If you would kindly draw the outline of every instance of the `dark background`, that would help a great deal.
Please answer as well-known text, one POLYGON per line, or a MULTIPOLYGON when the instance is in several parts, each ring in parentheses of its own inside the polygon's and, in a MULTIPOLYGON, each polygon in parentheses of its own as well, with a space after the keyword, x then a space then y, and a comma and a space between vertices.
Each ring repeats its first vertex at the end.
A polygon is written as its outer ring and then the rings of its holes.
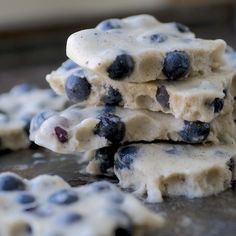
POLYGON ((65 46, 67 37, 74 32, 84 28, 94 27, 100 21, 106 18, 123 17, 143 13, 147 13, 152 14, 157 17, 160 21, 166 22, 171 21, 176 21, 181 22, 189 26, 196 34, 199 37, 211 39, 222 38, 232 47, 236 47, 236 0, 197 0, 169 0, 165 6, 160 7, 159 1, 157 0, 155 7, 151 9, 135 6, 135 10, 117 11, 114 9, 96 14, 87 13, 82 16, 76 15, 71 16, 68 11, 68 20, 65 13, 61 19, 60 17, 45 21, 28 21, 15 23, 15 25, 11 23, 10 27, 5 26, 0 27, 0 92, 6 91, 15 84, 28 81, 39 84, 43 87, 47 86, 45 79, 45 75, 58 66, 66 59, 65 52, 65 46))

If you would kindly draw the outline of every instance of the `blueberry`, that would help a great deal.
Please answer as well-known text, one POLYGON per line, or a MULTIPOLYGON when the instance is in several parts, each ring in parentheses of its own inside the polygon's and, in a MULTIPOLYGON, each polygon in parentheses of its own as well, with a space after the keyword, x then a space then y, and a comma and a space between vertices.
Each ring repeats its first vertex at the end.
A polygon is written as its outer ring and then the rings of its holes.
POLYGON ((68 71, 69 70, 75 69, 75 68, 79 67, 78 64, 77 64, 73 61, 69 59, 67 60, 62 64, 62 68, 63 68, 68 71))
POLYGON ((131 165, 136 157, 137 157, 137 154, 138 150, 136 146, 128 146, 121 148, 118 152, 118 156, 115 160, 115 162, 114 164, 116 169, 122 169, 126 168, 130 169, 131 167, 131 165))
POLYGON ((70 225, 76 223, 82 219, 82 216, 80 214, 76 213, 69 213, 65 214, 61 216, 57 219, 57 223, 63 225, 70 225))
POLYGON ((235 162, 233 158, 231 158, 228 162, 227 164, 229 168, 230 171, 233 172, 235 167, 235 162))
POLYGON ((173 155, 179 155, 180 153, 180 152, 176 146, 173 146, 165 150, 166 153, 173 155))
POLYGON ((163 108, 165 108, 169 109, 169 95, 167 91, 165 86, 163 85, 161 85, 161 86, 157 88, 156 97, 156 99, 160 104, 163 108))
POLYGON ((111 105, 105 105, 104 109, 101 110, 102 115, 104 113, 114 113, 116 109, 116 107, 111 105))
POLYGON ((66 83, 65 84, 65 91, 67 96, 69 100, 75 103, 77 102, 81 102, 87 99, 89 96, 91 92, 91 85, 88 81, 86 77, 81 75, 70 75, 67 79, 66 83))
POLYGON ((190 59, 188 55, 185 52, 181 51, 171 51, 173 52, 168 52, 165 57, 162 71, 165 76, 170 80, 176 80, 187 75, 188 72, 190 67, 190 59))
POLYGON ((123 196, 121 195, 123 194, 121 194, 115 193, 117 194, 113 194, 110 198, 111 202, 117 204, 118 205, 122 204, 125 200, 123 196))
POLYGON ((46 205, 37 205, 35 206, 29 207, 24 209, 23 211, 26 213, 32 214, 38 217, 48 217, 52 215, 53 213, 53 212, 52 208, 46 205))
POLYGON ((125 125, 118 116, 115 115, 110 113, 104 113, 99 117, 97 118, 101 121, 99 121, 94 130, 94 134, 101 136, 99 137, 104 137, 113 144, 117 144, 121 142, 123 139, 125 135, 125 125))
POLYGON ((114 167, 114 155, 117 149, 116 147, 110 146, 111 147, 106 147, 98 149, 95 154, 95 159, 100 161, 100 171, 103 173, 108 173, 108 171, 109 169, 114 167))
POLYGON ((18 191, 27 189, 25 184, 21 178, 15 175, 11 174, 1 174, 0 177, 0 191, 18 191))
POLYGON ((55 133, 58 139, 61 143, 64 143, 68 141, 68 134, 66 130, 58 126, 54 128, 55 133))
POLYGON ((114 229, 114 235, 117 236, 130 236, 134 234, 134 226, 133 222, 130 217, 126 212, 116 208, 115 208, 111 210, 110 209, 109 213, 111 220, 114 216, 114 220, 116 221, 116 226, 114 229))
POLYGON ((22 193, 18 195, 16 199, 17 202, 21 204, 29 204, 35 202, 35 198, 32 194, 26 193, 22 193))
POLYGON ((132 236, 133 235, 132 231, 134 231, 130 228, 126 228, 128 229, 121 227, 117 227, 114 231, 114 235, 117 236, 132 236))
POLYGON ((93 191, 95 192, 99 192, 110 191, 111 189, 111 185, 108 183, 104 181, 100 181, 102 182, 97 182, 93 184, 92 185, 93 191))
POLYGON ((164 42, 168 39, 167 35, 158 33, 154 33, 156 34, 152 34, 150 37, 150 41, 153 43, 160 43, 164 42))
POLYGON ((61 190, 52 194, 49 198, 48 200, 51 204, 52 203, 59 205, 68 205, 78 201, 79 199, 76 193, 72 191, 64 189, 62 190, 61 190))
POLYGON ((192 122, 188 121, 184 121, 184 128, 183 130, 179 132, 179 134, 182 139, 182 141, 189 143, 200 143, 206 140, 210 132, 210 124, 205 122, 197 121, 192 122))
POLYGON ((121 28, 120 21, 117 19, 107 19, 109 20, 105 20, 99 23, 96 28, 100 30, 107 31, 105 30, 119 29, 121 28))
POLYGON ((176 21, 175 25, 178 31, 182 33, 189 33, 190 31, 189 27, 187 27, 187 26, 180 23, 177 23, 176 21))
POLYGON ((120 55, 118 55, 114 61, 107 69, 108 74, 111 79, 116 80, 121 80, 131 75, 134 70, 135 64, 134 60, 133 59, 130 55, 124 54, 120 55))
POLYGON ((114 89, 110 86, 107 92, 107 96, 106 94, 103 98, 104 103, 107 105, 119 105, 120 102, 122 102, 122 96, 120 92, 119 91, 119 90, 114 89))
POLYGON ((55 112, 51 111, 46 111, 38 113, 36 116, 35 115, 31 121, 30 128, 30 130, 31 132, 39 129, 43 122, 55 114, 55 112))
POLYGON ((36 89, 37 88, 33 85, 29 84, 19 84, 21 85, 16 85, 16 86, 12 88, 11 92, 18 95, 18 94, 22 94, 30 92, 36 89))
POLYGON ((224 99, 218 98, 216 98, 209 104, 211 108, 212 106, 214 110, 214 113, 218 113, 223 109, 224 105, 224 99))

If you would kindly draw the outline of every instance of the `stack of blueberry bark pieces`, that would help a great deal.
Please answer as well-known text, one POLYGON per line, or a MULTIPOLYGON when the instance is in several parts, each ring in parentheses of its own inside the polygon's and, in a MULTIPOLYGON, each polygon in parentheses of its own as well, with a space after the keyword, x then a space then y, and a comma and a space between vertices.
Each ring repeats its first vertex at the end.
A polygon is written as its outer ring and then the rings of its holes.
POLYGON ((40 145, 60 153, 76 154, 82 153, 91 160, 87 169, 90 173, 97 174, 115 173, 119 180, 122 187, 132 188, 137 195, 146 195, 149 202, 162 201, 162 196, 183 195, 190 197, 199 197, 218 193, 230 187, 233 176, 233 161, 236 130, 232 115, 233 107, 233 98, 231 94, 231 86, 234 73, 224 65, 225 42, 221 40, 207 40, 199 39, 184 25, 177 23, 161 23, 151 16, 147 15, 141 15, 120 19, 112 19, 101 22, 93 29, 83 30, 73 34, 67 40, 67 55, 70 59, 46 78, 52 88, 60 95, 65 95, 75 105, 60 113, 52 113, 42 112, 35 117, 31 124, 31 139, 40 145))

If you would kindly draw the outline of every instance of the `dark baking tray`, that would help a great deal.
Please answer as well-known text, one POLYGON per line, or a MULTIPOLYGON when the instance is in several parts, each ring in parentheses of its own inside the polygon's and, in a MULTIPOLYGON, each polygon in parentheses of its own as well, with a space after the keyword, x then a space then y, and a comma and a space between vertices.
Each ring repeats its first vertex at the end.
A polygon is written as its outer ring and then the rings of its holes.
MULTIPOLYGON (((164 228, 157 231, 146 231, 142 233, 142 235, 153 236, 174 236, 172 235, 181 236, 222 236, 236 236, 236 192, 234 186, 233 188, 222 193, 217 196, 208 197, 200 199, 187 199, 182 197, 174 198, 166 198, 163 203, 153 204, 146 204, 149 208, 161 213, 166 219, 166 224, 164 228)), ((84 164, 78 164, 79 157, 71 156, 59 155, 43 149, 23 150, 17 152, 1 153, 0 164, 0 171, 12 171, 18 173, 27 178, 31 178, 40 174, 57 174, 61 176, 73 186, 77 186, 91 182, 105 179, 114 183, 119 182, 115 179, 111 178, 105 178, 90 176, 82 172, 84 164)))

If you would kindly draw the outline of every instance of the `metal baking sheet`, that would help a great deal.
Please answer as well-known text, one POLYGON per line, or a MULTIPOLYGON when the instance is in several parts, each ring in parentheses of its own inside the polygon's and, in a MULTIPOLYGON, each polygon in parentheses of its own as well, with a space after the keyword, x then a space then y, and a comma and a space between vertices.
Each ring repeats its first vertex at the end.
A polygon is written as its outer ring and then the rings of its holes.
MULTIPOLYGON (((182 197, 174 198, 166 198, 163 203, 155 204, 145 204, 151 209, 162 214, 166 219, 166 224, 164 228, 157 231, 146 231, 142 232, 142 235, 149 236, 201 236, 236 236, 236 196, 235 185, 233 188, 222 193, 216 196, 198 199, 187 199, 182 197)), ((99 180, 104 179, 114 183, 118 183, 117 179, 91 176, 84 173, 84 164, 79 164, 79 157, 71 156, 59 155, 43 149, 35 149, 23 150, 16 152, 0 153, 0 171, 12 171, 18 173, 24 177, 31 178, 40 174, 57 174, 61 176, 73 186, 76 186, 99 180)))

